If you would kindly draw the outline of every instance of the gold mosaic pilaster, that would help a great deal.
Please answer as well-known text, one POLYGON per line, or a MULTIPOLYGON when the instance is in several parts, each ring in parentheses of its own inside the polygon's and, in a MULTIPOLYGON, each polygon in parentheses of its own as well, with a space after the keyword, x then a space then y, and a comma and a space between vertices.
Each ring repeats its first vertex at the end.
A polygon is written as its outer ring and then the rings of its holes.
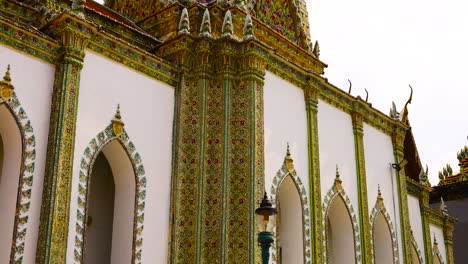
POLYGON ((322 234, 323 227, 322 225, 320 175, 320 171, 318 131, 318 120, 317 116, 318 108, 317 89, 311 84, 305 89, 304 93, 306 105, 308 137, 308 150, 309 172, 309 192, 311 195, 309 209, 310 207, 311 230, 312 234, 311 237, 314 238, 312 242, 312 263, 322 263, 323 259, 322 234))
POLYGON ((84 50, 92 33, 92 29, 78 18, 70 14, 63 13, 48 26, 47 32, 59 40, 62 45, 61 52, 56 67, 55 79, 53 92, 47 155, 46 170, 44 185, 36 263, 65 263, 67 250, 70 198, 73 164, 76 121, 78 102, 78 96, 80 80, 80 73, 85 55, 84 50))
POLYGON ((257 235, 255 221, 255 211, 264 191, 263 185, 264 181, 263 132, 263 88, 265 69, 265 60, 257 51, 257 43, 249 41, 242 45, 244 52, 239 61, 241 71, 239 75, 239 82, 231 87, 230 124, 230 169, 228 185, 228 222, 227 231, 228 243, 226 263, 255 263, 256 243, 257 235))
POLYGON ((358 112, 352 112, 352 121, 354 137, 355 149, 356 169, 358 192, 359 214, 359 220, 360 224, 362 259, 362 263, 372 263, 372 253, 370 231, 369 212, 368 205, 367 188, 366 173, 365 162, 363 134, 363 115, 358 112))
MULTIPOLYGON (((400 223, 402 242, 403 259, 403 263, 408 263, 411 259, 411 249, 412 245, 411 238, 411 232, 409 219, 408 200, 407 188, 406 181, 406 177, 404 169, 399 170, 401 171, 395 171, 396 175, 398 190, 399 199, 400 223)), ((398 128, 396 128, 392 135, 392 141, 395 160, 395 163, 399 163, 403 160, 404 156, 404 139, 406 131, 398 128)), ((426 257, 426 263, 430 263, 427 259, 426 257)), ((427 246, 425 251, 429 248, 427 246)), ((430 241, 430 235, 429 238, 430 241)))

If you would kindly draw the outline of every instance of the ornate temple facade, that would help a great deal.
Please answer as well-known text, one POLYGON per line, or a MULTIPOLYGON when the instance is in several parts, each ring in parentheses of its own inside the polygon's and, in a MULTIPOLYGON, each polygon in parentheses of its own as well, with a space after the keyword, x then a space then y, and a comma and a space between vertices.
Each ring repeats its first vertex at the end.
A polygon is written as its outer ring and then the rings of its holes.
POLYGON ((255 210, 266 191, 279 212, 273 224, 275 241, 271 251, 271 263, 453 263, 453 228, 455 219, 443 212, 429 208, 429 194, 432 189, 421 165, 408 119, 408 102, 400 112, 393 106, 390 115, 383 114, 362 98, 355 97, 330 83, 323 76, 326 64, 320 60, 319 44, 311 39, 305 2, 301 0, 192 1, 178 0, 108 0, 104 4, 83 0, 3 0, 0 4, 0 67, 6 71, 0 86, 0 263, 260 263, 260 249, 256 241, 259 230, 255 223, 255 210))

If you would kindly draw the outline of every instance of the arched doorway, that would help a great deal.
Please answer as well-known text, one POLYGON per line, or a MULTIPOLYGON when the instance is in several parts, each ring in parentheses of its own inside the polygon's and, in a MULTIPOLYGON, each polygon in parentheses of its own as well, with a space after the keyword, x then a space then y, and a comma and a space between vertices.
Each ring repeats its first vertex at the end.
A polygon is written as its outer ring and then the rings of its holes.
POLYGON ((87 200, 84 255, 84 262, 90 264, 99 263, 132 263, 134 259, 133 249, 134 235, 135 209, 136 189, 134 169, 126 151, 118 140, 112 140, 102 148, 102 149, 96 156, 92 165, 91 174, 88 180, 87 200))
POLYGON ((297 264, 304 263, 304 241, 303 230, 304 226, 303 221, 303 211, 302 209, 300 195, 296 186, 291 176, 286 176, 280 185, 277 199, 278 203, 278 218, 279 223, 278 228, 278 247, 279 263, 297 264))
POLYGON ((373 235, 374 255, 375 263, 380 264, 393 263, 394 255, 393 257, 393 252, 392 237, 389 224, 382 213, 379 213, 374 221, 373 228, 373 235))
POLYGON ((5 104, 0 104, 0 217, 0 263, 9 263, 11 254, 12 242, 14 238, 15 222, 17 207, 17 197, 22 167, 22 157, 23 153, 22 136, 21 132, 15 118, 5 104))
POLYGON ((340 195, 336 195, 332 201, 329 207, 326 222, 326 234, 328 263, 334 264, 347 263, 355 263, 355 247, 353 225, 348 209, 343 199, 340 195))

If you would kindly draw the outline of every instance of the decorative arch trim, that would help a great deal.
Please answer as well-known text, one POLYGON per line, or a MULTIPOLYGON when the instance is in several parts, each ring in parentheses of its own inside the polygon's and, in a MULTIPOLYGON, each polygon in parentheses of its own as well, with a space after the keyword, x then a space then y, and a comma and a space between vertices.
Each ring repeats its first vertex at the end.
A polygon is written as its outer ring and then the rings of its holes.
POLYGON ((384 217, 389 227, 392 241, 393 261, 395 264, 399 263, 399 259, 398 244, 396 236, 396 233, 389 214, 384 204, 384 202, 380 192, 380 186, 379 188, 378 195, 376 203, 374 207, 371 212, 370 218, 370 222, 372 227, 370 231, 371 233, 371 243, 373 254, 372 263, 375 263, 375 255, 374 238, 373 240, 374 235, 375 221, 380 213, 384 217))
MULTIPOLYGON (((360 241, 360 231, 358 222, 356 214, 352 206, 351 201, 343 188, 341 180, 337 169, 336 177, 333 185, 326 195, 323 202, 322 207, 322 224, 323 228, 322 233, 323 237, 326 238, 326 223, 329 212, 330 206, 332 202, 335 198, 341 198, 344 202, 347 209, 352 223, 353 233, 354 234, 355 258, 357 264, 362 263, 362 257, 360 241)), ((323 239, 323 248, 327 249, 327 239, 323 239)), ((327 263, 327 250, 324 250, 324 262, 327 263)))
MULTIPOLYGON (((312 241, 311 237, 310 220, 310 213, 308 199, 307 195, 306 190, 301 180, 298 176, 293 164, 293 160, 290 153, 288 144, 286 156, 282 166, 273 179, 271 190, 271 198, 273 205, 276 207, 278 203, 279 195, 279 189, 283 181, 289 176, 293 181, 296 187, 299 194, 301 203, 301 207, 303 211, 302 215, 303 229, 303 235, 304 263, 311 263, 311 245, 312 241)), ((272 258, 274 264, 277 260, 277 248, 276 243, 273 246, 273 254, 272 258)), ((278 241, 278 232, 275 231, 276 237, 276 241, 278 241)), ((277 227, 275 226, 275 230, 277 227)))
POLYGON ((418 258, 420 263, 423 264, 424 262, 424 260, 420 249, 414 237, 414 235, 411 229, 411 239, 412 245, 415 249, 418 258))
POLYGON ((33 177, 35 169, 36 151, 35 146, 36 148, 35 138, 31 122, 27 116, 25 111, 21 105, 14 91, 12 91, 11 97, 5 100, 0 96, 0 105, 5 105, 14 118, 20 131, 22 143, 22 150, 21 165, 19 179, 18 191, 13 236, 13 240, 10 257, 13 263, 21 263, 23 260, 27 230, 27 224, 29 216, 29 211, 31 203, 31 197, 33 181, 33 177))
POLYGON ((145 170, 142 163, 140 155, 136 151, 135 145, 131 142, 127 133, 123 127, 123 123, 120 119, 119 109, 111 124, 102 131, 98 133, 96 137, 91 140, 84 152, 80 165, 78 193, 76 219, 76 230, 74 250, 74 263, 83 263, 83 251, 85 231, 85 223, 87 203, 87 189, 93 164, 98 155, 106 145, 115 140, 119 142, 126 152, 132 165, 136 181, 134 217, 133 230, 132 257, 132 263, 141 263, 141 259, 143 240, 142 235, 144 220, 144 213, 146 193, 146 181, 145 170))

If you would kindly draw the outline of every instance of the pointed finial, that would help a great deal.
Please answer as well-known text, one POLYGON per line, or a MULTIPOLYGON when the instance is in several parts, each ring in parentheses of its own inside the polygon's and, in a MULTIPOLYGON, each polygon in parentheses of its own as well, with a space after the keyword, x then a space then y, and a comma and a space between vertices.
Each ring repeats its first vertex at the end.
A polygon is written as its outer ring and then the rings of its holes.
POLYGON ((349 80, 351 79, 348 79, 349 85, 348 94, 351 94, 352 84, 353 83, 349 80))
POLYGON ((178 30, 178 34, 189 34, 190 32, 190 26, 188 13, 187 8, 184 8, 182 11, 179 23, 178 30))
POLYGON ((254 39, 253 26, 252 18, 251 18, 250 14, 246 14, 248 15, 246 16, 243 30, 243 39, 246 40, 254 39))
POLYGON ((112 120, 112 125, 113 131, 116 136, 120 136, 123 132, 124 123, 123 123, 121 119, 120 104, 118 104, 116 112, 113 119, 112 120))
POLYGON ((209 37, 211 37, 211 28, 210 15, 208 9, 205 9, 203 16, 202 22, 200 30, 200 36, 209 37))
POLYGON ((231 37, 233 33, 233 29, 232 18, 230 10, 227 10, 226 14, 225 15, 222 27, 222 37, 231 37))
POLYGON ((290 150, 289 143, 287 143, 287 149, 285 158, 284 162, 286 166, 286 168, 288 172, 292 172, 294 171, 293 160, 291 156, 290 150))
POLYGON ((319 58, 320 54, 320 49, 318 39, 315 43, 314 47, 312 52, 315 57, 319 58))
POLYGON ((338 164, 336 164, 336 174, 335 181, 334 183, 336 188, 338 192, 342 192, 343 188, 342 187, 342 180, 340 179, 340 175, 339 171, 338 164))
POLYGON ((384 207, 383 199, 379 183, 378 186, 378 190, 377 205, 380 209, 383 209, 384 207))
POLYGON ((10 65, 8 65, 7 68, 7 70, 4 76, 2 81, 0 81, 0 97, 5 101, 9 99, 13 94, 14 87, 11 83, 10 70, 10 65))
POLYGON ((436 253, 439 252, 438 245, 436 238, 435 233, 433 233, 434 238, 433 243, 433 249, 436 253))

